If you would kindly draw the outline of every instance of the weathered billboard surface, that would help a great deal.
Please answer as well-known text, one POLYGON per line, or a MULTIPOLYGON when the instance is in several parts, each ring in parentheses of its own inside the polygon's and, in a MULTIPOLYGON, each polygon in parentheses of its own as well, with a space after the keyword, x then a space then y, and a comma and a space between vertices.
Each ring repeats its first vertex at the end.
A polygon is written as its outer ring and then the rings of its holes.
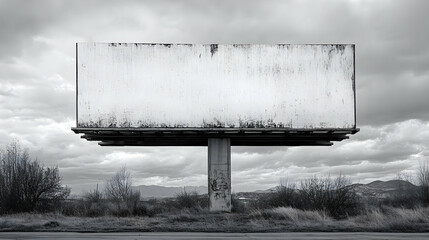
POLYGON ((78 59, 77 71, 78 77, 78 127, 131 127, 135 128, 182 127, 205 128, 209 127, 242 128, 355 128, 354 77, 354 45, 188 45, 84 43, 79 43, 77 51, 78 59))
POLYGON ((354 45, 262 45, 240 44, 229 45, 207 44, 161 44, 119 43, 77 43, 77 129, 125 129, 195 129, 203 131, 215 128, 236 129, 302 129, 306 130, 325 129, 355 129, 354 45))

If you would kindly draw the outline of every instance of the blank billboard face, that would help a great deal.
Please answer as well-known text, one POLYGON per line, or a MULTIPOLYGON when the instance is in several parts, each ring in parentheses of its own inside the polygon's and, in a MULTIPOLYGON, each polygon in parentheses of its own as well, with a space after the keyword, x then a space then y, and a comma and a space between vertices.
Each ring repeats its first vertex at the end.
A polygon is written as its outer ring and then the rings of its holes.
POLYGON ((147 44, 77 43, 77 128, 252 128, 285 128, 300 129, 355 128, 354 50, 354 45, 276 45, 158 44, 147 44))

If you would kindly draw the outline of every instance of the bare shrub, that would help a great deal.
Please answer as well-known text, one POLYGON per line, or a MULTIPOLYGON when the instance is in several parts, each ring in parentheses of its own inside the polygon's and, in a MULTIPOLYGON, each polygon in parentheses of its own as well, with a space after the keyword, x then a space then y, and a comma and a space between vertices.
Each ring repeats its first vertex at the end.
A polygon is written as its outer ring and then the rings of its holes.
POLYGON ((107 204, 108 204, 107 200, 103 198, 103 193, 98 189, 98 183, 96 189, 88 191, 89 192, 84 193, 81 199, 69 199, 62 202, 61 207, 61 213, 66 216, 92 217, 98 217, 107 215, 111 212, 108 211, 107 204))
POLYGON ((99 190, 98 185, 98 183, 96 189, 90 191, 84 194, 83 199, 86 207, 86 211, 85 216, 92 217, 94 217, 103 216, 107 214, 107 203, 105 199, 103 197, 103 193, 99 190))
POLYGON ((200 196, 197 191, 192 191, 188 192, 184 187, 183 191, 180 192, 176 194, 175 203, 176 208, 179 209, 189 209, 200 210, 206 206, 208 205, 208 196, 206 195, 202 195, 200 196))
POLYGON ((360 207, 360 200, 356 194, 349 178, 348 178, 343 175, 340 175, 335 178, 329 177, 319 177, 315 176, 302 181, 298 189, 294 183, 288 183, 284 179, 274 192, 261 195, 257 200, 252 203, 253 207, 261 209, 271 208, 288 207, 304 210, 319 211, 326 212, 332 216, 338 218, 345 217, 359 213, 360 207))
POLYGON ((72 200, 67 200, 62 202, 61 213, 62 214, 65 216, 78 216, 82 217, 87 216, 87 212, 88 212, 87 208, 87 204, 85 203, 83 199, 74 199, 72 200))
POLYGON ((428 161, 424 161, 426 162, 421 162, 418 170, 417 179, 419 185, 421 189, 421 200, 424 205, 427 206, 429 205, 429 168, 428 161))
POLYGON ((283 179, 280 184, 280 185, 276 187, 276 191, 272 193, 268 194, 268 198, 264 201, 271 207, 299 207, 300 197, 296 187, 296 184, 292 183, 289 183, 287 180, 283 179))
POLYGON ((300 197, 302 201, 300 208, 308 210, 318 210, 327 211, 332 216, 338 218, 345 217, 349 215, 357 214, 359 210, 359 204, 358 197, 353 190, 350 179, 342 175, 340 175, 335 178, 327 177, 319 177, 315 176, 301 182, 300 197))
POLYGON ((245 206, 247 205, 239 199, 238 200, 235 194, 232 194, 231 199, 231 212, 238 213, 244 213, 249 209, 245 206))
POLYGON ((151 199, 146 202, 146 206, 145 207, 147 216, 152 217, 158 214, 164 213, 166 212, 170 212, 175 209, 174 205, 176 204, 175 201, 168 199, 151 199))
POLYGON ((149 213, 147 205, 142 203, 141 201, 138 201, 134 209, 133 214, 135 216, 150 216, 150 213, 149 213))
POLYGON ((31 159, 27 150, 23 150, 19 143, 16 141, 10 144, 0 151, 0 213, 13 212, 26 212, 38 209, 43 211, 50 210, 54 207, 59 205, 59 201, 65 199, 70 193, 70 189, 61 185, 61 179, 58 167, 49 168, 41 166, 37 160, 31 159))
POLYGON ((257 208, 261 209, 281 207, 298 207, 300 202, 300 197, 299 192, 294 183, 290 183, 285 179, 280 179, 280 185, 275 188, 275 191, 268 193, 262 193, 257 195, 255 199, 251 199, 249 202, 249 206, 253 208, 257 208))
POLYGON ((98 183, 96 189, 90 191, 84 194, 83 199, 88 202, 93 203, 100 203, 103 199, 103 193, 99 190, 98 185, 98 183))
POLYGON ((122 167, 121 169, 117 171, 113 177, 107 181, 105 189, 106 198, 114 203, 116 207, 115 215, 124 216, 131 215, 134 211, 137 205, 137 203, 140 199, 140 192, 132 190, 132 179, 130 171, 126 167, 122 167))

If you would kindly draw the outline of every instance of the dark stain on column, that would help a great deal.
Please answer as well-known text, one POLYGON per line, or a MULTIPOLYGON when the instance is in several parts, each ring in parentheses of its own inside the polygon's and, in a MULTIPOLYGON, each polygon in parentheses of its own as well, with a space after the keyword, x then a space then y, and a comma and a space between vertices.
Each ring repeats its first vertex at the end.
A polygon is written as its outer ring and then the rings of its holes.
POLYGON ((210 47, 211 56, 213 57, 213 55, 217 52, 218 48, 218 44, 211 44, 210 47))

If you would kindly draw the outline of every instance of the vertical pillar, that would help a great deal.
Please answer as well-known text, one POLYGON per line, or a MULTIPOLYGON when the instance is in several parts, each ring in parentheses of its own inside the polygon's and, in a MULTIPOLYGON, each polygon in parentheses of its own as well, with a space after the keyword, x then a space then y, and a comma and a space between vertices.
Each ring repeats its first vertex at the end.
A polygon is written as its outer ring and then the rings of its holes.
POLYGON ((231 144, 229 138, 209 138, 208 141, 208 182, 209 204, 209 212, 231 212, 231 144))

